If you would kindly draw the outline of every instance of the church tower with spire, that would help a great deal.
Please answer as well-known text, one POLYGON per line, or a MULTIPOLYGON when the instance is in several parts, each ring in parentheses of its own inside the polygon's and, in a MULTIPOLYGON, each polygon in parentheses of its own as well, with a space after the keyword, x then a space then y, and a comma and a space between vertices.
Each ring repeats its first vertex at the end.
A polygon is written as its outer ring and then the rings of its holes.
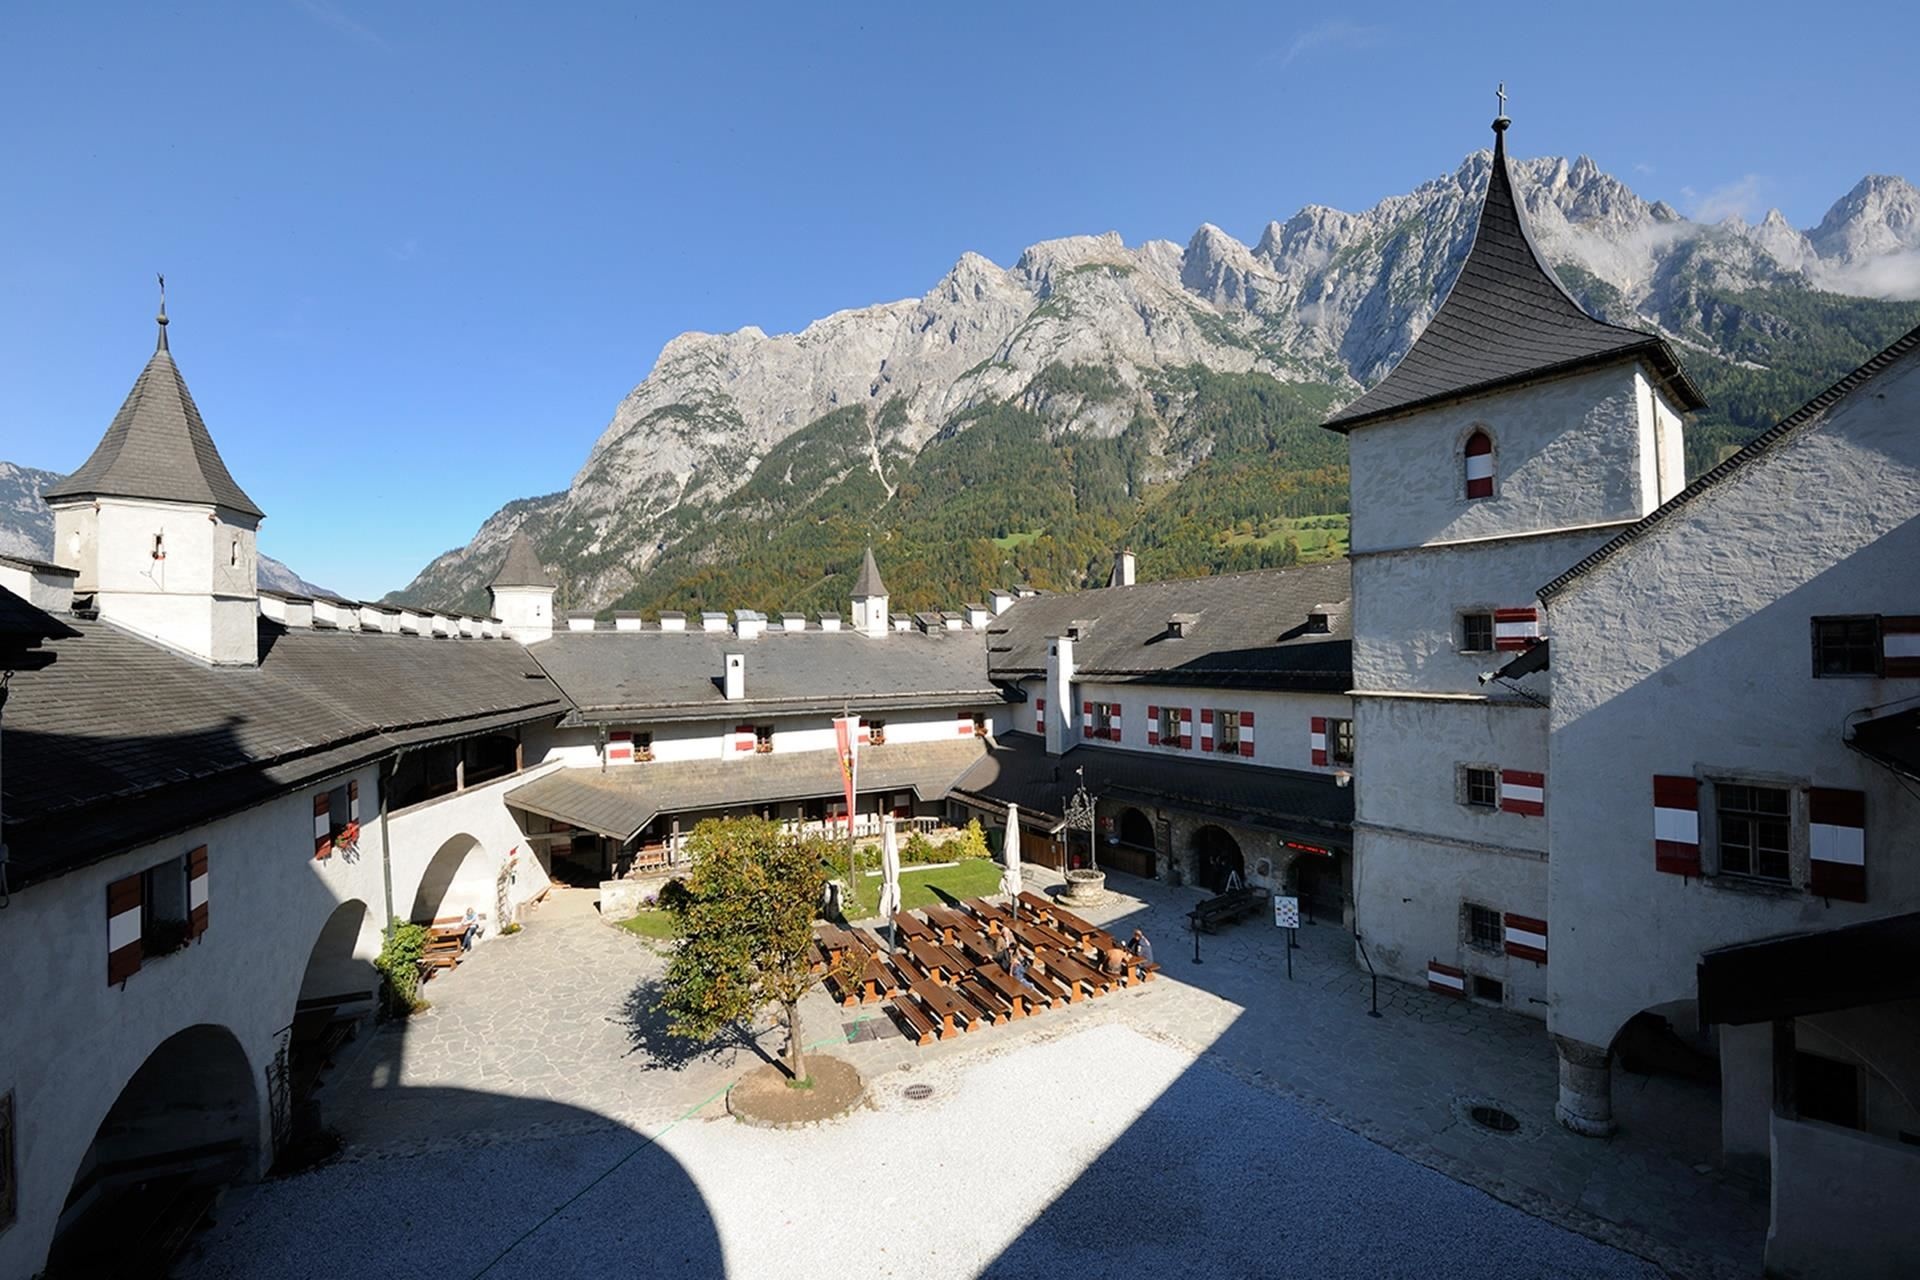
POLYGON ((1437 990, 1545 1017, 1551 937, 1582 922, 1548 920, 1547 809, 1555 801, 1547 770, 1548 642, 1537 590, 1685 486, 1682 415, 1704 403, 1663 338, 1592 317, 1561 283, 1536 247, 1508 166, 1503 97, 1476 234, 1457 278, 1418 340, 1386 378, 1325 423, 1349 442, 1355 693, 1354 919, 1374 965, 1437 990))
POLYGON ((264 514, 232 478, 170 353, 163 291, 156 348, 95 450, 75 472, 43 492, 55 518, 55 562, 77 571, 76 601, 88 596, 103 620, 214 665, 255 665, 258 660, 257 528, 264 514))
POLYGON ((890 598, 874 557, 871 544, 865 550, 863 562, 852 591, 852 630, 880 639, 890 631, 890 598))
POLYGON ((501 620, 510 636, 521 643, 528 644, 551 638, 554 629, 553 600, 557 584, 542 566, 524 528, 515 529, 503 564, 488 587, 494 615, 501 620))

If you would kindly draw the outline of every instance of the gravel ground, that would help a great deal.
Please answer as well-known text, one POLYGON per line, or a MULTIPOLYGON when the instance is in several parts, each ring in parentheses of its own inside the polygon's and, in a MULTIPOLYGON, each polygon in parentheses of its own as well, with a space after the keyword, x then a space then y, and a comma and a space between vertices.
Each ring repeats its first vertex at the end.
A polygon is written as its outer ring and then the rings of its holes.
POLYGON ((178 1273, 184 1280, 321 1277, 711 1275, 745 1276, 1288 1275, 1394 1277, 1657 1277, 1650 1264, 1524 1214, 1122 1025, 1103 1025, 1056 1040, 891 1073, 873 1084, 873 1107, 824 1128, 775 1133, 701 1115, 667 1127, 654 1142, 567 1108, 529 1102, 524 1130, 438 1143, 418 1153, 354 1160, 252 1189, 224 1205, 217 1225, 178 1273), (933 1086, 927 1101, 907 1100, 908 1083, 933 1086))

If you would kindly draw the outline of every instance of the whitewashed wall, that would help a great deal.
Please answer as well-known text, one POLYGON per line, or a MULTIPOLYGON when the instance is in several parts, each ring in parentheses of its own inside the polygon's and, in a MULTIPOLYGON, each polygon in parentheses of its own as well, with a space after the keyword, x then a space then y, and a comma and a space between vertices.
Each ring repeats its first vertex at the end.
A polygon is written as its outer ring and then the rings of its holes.
MULTIPOLYGON (((772 725, 775 753, 836 750, 835 735, 830 714, 812 714, 804 716, 747 715, 722 721, 635 722, 608 726, 612 731, 651 732, 655 762, 752 758, 752 754, 734 750, 735 725, 772 725)), ((863 718, 884 720, 886 744, 950 741, 971 735, 973 714, 984 710, 995 733, 1003 732, 1015 725, 1015 708, 1001 703, 988 704, 869 713, 863 718), (964 720, 968 735, 959 733, 964 720)), ((598 727, 575 727, 554 730, 537 738, 540 751, 569 768, 598 768, 600 763, 598 727)), ((644 768, 644 764, 608 766, 612 768, 644 768)))
MULTIPOLYGON (((1089 680, 1075 684, 1075 730, 1067 745, 1097 750, 1123 750, 1151 755, 1327 773, 1344 766, 1312 764, 1310 745, 1311 720, 1315 717, 1351 718, 1353 701, 1344 694, 1235 690, 1188 686, 1123 684, 1089 680), (1254 755, 1250 757, 1200 751, 1202 709, 1253 712, 1254 755), (1148 744, 1148 707, 1193 707, 1193 749, 1148 744), (1083 707, 1089 702, 1120 704, 1122 738, 1119 743, 1086 737, 1083 707)), ((1031 703, 1026 710, 1031 720, 1031 703)))

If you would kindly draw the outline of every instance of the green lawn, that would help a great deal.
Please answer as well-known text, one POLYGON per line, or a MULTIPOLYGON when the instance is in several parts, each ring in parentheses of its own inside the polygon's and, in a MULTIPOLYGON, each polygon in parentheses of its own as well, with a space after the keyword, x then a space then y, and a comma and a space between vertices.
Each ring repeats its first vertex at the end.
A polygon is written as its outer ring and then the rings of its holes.
POLYGON ((1037 542, 1045 530, 1035 530, 1017 531, 1008 535, 991 539, 995 546, 1004 551, 1009 551, 1019 546, 1037 542))
POLYGON ((658 941, 671 941, 677 936, 671 916, 668 912, 658 909, 647 909, 633 917, 619 922, 619 926, 642 938, 658 941))
POLYGON ((1228 545, 1280 545, 1291 535, 1300 547, 1302 563, 1338 558, 1348 553, 1348 516, 1342 515, 1278 518, 1264 522, 1259 532, 1252 534, 1233 534, 1228 539, 1228 545))
MULTIPOLYGON (((1002 870, 998 863, 985 859, 972 859, 953 866, 926 870, 902 867, 902 910, 912 910, 941 903, 943 899, 936 890, 958 900, 998 893, 1002 870)), ((870 918, 876 914, 881 878, 862 874, 856 887, 854 903, 848 912, 849 919, 870 918)))

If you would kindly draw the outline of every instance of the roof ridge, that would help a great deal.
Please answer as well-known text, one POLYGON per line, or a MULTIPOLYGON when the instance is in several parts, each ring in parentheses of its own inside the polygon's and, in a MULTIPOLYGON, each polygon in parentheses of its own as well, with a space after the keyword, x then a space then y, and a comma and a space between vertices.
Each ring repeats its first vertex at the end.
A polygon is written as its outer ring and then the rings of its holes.
POLYGON ((1536 596, 1544 603, 1640 538, 1674 511, 1691 502, 1755 460, 1779 447, 1787 438, 1818 425, 1829 410, 1920 345, 1920 326, 1916 326, 1787 416, 1687 485, 1684 489, 1615 536, 1539 590, 1536 596))

